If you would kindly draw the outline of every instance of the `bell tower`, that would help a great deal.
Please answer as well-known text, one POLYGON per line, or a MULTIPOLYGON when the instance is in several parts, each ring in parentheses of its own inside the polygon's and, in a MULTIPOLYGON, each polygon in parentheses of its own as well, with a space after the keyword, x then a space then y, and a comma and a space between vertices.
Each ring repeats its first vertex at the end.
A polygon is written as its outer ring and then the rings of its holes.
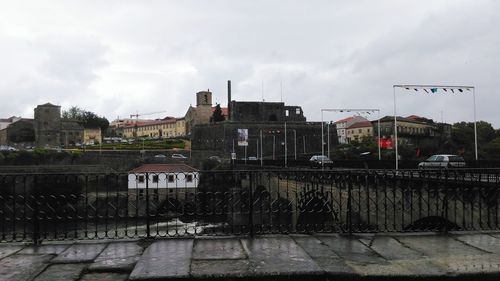
POLYGON ((196 94, 197 106, 212 106, 212 93, 208 90, 206 91, 201 91, 196 94))

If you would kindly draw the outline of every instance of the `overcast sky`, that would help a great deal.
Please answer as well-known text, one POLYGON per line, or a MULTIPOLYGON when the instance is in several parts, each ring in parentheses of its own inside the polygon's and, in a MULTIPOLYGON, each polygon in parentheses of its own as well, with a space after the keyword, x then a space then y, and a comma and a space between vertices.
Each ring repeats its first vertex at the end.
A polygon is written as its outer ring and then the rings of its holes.
MULTIPOLYGON (((431 84, 474 85, 476 89, 477 119, 491 122, 495 128, 500 128, 500 96, 498 92, 500 77, 500 1, 489 0, 341 1, 257 1, 201 1, 21 1, 0 1, 0 119, 14 115, 32 118, 35 105, 49 102, 61 105, 64 110, 74 105, 107 117, 110 121, 118 117, 128 117, 132 113, 166 112, 143 117, 184 116, 190 104, 195 104, 195 92, 210 89, 214 95, 214 102, 227 105, 226 82, 232 79, 233 99, 245 101, 280 101, 281 97, 286 104, 302 106, 309 121, 321 120, 321 108, 379 108, 382 115, 393 115, 393 84, 431 84)), ((397 90, 397 115, 421 115, 440 122, 473 121, 473 97, 470 93, 433 95, 397 90)), ((339 113, 327 113, 324 120, 336 120, 346 116, 339 113)))

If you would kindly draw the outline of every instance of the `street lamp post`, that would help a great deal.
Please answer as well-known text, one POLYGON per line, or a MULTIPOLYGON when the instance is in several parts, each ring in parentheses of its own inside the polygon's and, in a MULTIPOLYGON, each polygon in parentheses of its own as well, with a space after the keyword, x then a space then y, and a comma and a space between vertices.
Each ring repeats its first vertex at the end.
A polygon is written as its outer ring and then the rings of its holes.
POLYGON ((328 158, 330 158, 330 122, 328 122, 327 127, 327 148, 328 158))
POLYGON ((294 128, 293 132, 294 130, 294 152, 295 160, 297 160, 297 148, 296 144, 297 146, 296 135, 296 131, 294 128))
POLYGON ((284 126, 284 143, 285 159, 284 157, 285 161, 285 167, 287 167, 287 151, 288 153, 287 146, 287 125, 285 121, 284 126))
POLYGON ((275 160, 275 136, 273 133, 273 160, 275 160))
POLYGON ((260 158, 261 166, 263 166, 263 145, 262 130, 260 130, 260 141, 261 139, 260 144, 260 158))

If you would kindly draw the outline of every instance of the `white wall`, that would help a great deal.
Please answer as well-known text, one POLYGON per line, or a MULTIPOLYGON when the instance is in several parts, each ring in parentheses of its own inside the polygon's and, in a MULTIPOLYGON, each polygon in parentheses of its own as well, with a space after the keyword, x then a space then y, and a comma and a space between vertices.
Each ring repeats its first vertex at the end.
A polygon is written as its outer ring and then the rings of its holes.
MULTIPOLYGON (((199 181, 199 172, 190 172, 188 173, 148 173, 148 188, 197 188, 199 181), (153 181, 155 176, 158 176, 158 182, 153 181), (173 176, 173 181, 169 181, 169 176, 173 176), (192 181, 188 181, 188 177, 192 177, 192 181)), ((128 189, 146 188, 146 173, 141 173, 133 174, 133 173, 128 175, 128 189), (141 176, 144 177, 144 181, 142 183, 138 180, 141 176)))

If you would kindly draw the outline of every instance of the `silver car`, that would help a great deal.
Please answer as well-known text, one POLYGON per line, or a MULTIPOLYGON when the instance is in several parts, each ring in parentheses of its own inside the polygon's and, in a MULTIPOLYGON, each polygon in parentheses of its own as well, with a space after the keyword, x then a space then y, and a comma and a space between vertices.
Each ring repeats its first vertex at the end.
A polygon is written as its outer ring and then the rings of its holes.
POLYGON ((172 154, 171 158, 174 159, 187 159, 187 157, 181 154, 172 154))
POLYGON ((465 167, 466 165, 464 158, 462 156, 447 154, 441 154, 439 155, 434 155, 425 160, 426 161, 418 163, 418 169, 437 169, 458 168, 465 167))
POLYGON ((314 168, 315 167, 320 167, 329 166, 333 164, 333 161, 326 156, 324 155, 313 155, 309 160, 310 167, 314 168))

